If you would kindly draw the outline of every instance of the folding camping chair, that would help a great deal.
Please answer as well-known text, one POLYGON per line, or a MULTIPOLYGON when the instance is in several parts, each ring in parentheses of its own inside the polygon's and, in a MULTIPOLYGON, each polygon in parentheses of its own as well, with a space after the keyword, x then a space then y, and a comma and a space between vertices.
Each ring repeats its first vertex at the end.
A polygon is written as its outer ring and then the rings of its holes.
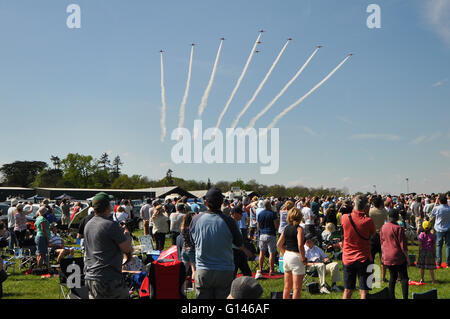
POLYGON ((140 244, 140 250, 141 254, 146 254, 144 255, 151 254, 154 249, 153 241, 150 235, 145 235, 137 237, 140 244))
POLYGON ((19 271, 28 265, 30 267, 28 268, 33 268, 36 262, 36 257, 33 253, 33 252, 31 248, 14 248, 13 252, 12 250, 13 255, 7 261, 8 266, 13 266, 13 270, 12 272, 14 275, 16 265, 18 265, 19 271))
POLYGON ((84 262, 83 257, 79 257, 75 258, 65 258, 61 260, 59 274, 59 284, 60 288, 59 299, 62 295, 64 299, 72 299, 69 297, 76 297, 77 295, 81 296, 85 296, 84 291, 85 293, 84 272, 84 262), (74 264, 79 267, 73 267, 70 268, 68 267, 74 264))
POLYGON ((303 281, 303 286, 305 290, 308 284, 316 282, 314 278, 318 278, 319 277, 317 269, 308 267, 306 267, 305 272, 304 280, 303 281))
POLYGON ((145 277, 140 289, 140 298, 147 299, 186 299, 186 295, 184 291, 184 284, 186 276, 186 270, 184 264, 178 260, 161 259, 153 262, 146 266, 147 277, 145 277))

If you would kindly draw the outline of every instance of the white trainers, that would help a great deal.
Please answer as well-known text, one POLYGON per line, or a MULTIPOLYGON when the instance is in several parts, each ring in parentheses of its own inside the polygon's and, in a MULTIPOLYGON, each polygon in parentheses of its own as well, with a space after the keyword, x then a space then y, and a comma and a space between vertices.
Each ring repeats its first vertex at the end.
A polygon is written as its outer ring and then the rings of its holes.
POLYGON ((320 290, 320 293, 326 294, 330 294, 330 291, 326 288, 328 287, 323 286, 320 290))
POLYGON ((255 279, 259 279, 263 278, 262 274, 260 270, 257 270, 257 271, 255 275, 255 279))

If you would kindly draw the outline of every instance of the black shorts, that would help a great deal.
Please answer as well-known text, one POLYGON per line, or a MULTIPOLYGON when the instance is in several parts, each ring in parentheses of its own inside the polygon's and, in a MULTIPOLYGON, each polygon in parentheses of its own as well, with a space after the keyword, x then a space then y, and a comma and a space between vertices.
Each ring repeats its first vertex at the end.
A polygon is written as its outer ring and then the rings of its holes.
POLYGON ((371 238, 371 251, 372 259, 375 260, 375 257, 377 253, 380 255, 380 260, 382 260, 382 254, 380 238, 379 232, 371 238))
POLYGON ((351 264, 347 265, 343 265, 344 287, 345 289, 354 290, 356 285, 356 278, 358 275, 359 287, 360 290, 370 290, 367 284, 367 280, 371 273, 367 272, 367 268, 372 262, 368 260, 364 262, 357 261, 351 264))

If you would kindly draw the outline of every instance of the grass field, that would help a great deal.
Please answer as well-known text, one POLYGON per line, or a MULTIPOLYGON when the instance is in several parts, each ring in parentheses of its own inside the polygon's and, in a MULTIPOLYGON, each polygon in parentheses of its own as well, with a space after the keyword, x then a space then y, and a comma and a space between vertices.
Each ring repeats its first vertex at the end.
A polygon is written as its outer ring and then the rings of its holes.
MULTIPOLYGON (((4 299, 59 299, 59 280, 57 276, 49 278, 43 278, 33 275, 25 275, 23 269, 20 273, 17 268, 15 274, 10 274, 7 280, 3 283, 4 299)), ((450 299, 450 268, 435 270, 435 278, 438 284, 432 284, 429 271, 425 272, 425 280, 426 284, 422 286, 409 286, 409 298, 413 292, 424 292, 433 288, 438 288, 438 299, 450 299)), ((264 290, 262 297, 263 299, 270 298, 271 292, 278 292, 283 290, 283 279, 264 279, 259 281, 264 290)), ((312 295, 303 290, 302 293, 302 298, 307 299, 342 299, 342 293, 333 292, 330 294, 318 294, 312 295)), ((413 267, 409 267, 408 272, 410 279, 416 281, 420 281, 420 269, 413 267)), ((409 246, 410 254, 414 254, 418 257, 418 246, 409 246)), ((396 298, 402 298, 400 283, 396 284, 396 298)), ((376 292, 388 286, 388 283, 381 283, 381 287, 373 289, 371 293, 376 292)), ((360 298, 358 289, 354 291, 353 298, 356 299, 360 298)), ((171 243, 169 238, 167 238, 165 247, 169 248, 171 243)), ((188 292, 188 298, 195 298, 194 293, 188 292)), ((133 235, 138 236, 143 233, 137 230, 133 235)), ((329 276, 327 276, 327 282, 331 285, 329 276)), ((343 281, 337 284, 343 288, 343 281)), ((76 246, 74 241, 67 244, 76 246)), ((340 261, 340 269, 342 275, 342 264, 340 261)), ((385 277, 389 280, 389 271, 385 277)), ((379 264, 378 256, 375 263, 379 264)), ((316 282, 319 279, 315 278, 316 282)), ((443 252, 445 254, 445 248, 443 252)))

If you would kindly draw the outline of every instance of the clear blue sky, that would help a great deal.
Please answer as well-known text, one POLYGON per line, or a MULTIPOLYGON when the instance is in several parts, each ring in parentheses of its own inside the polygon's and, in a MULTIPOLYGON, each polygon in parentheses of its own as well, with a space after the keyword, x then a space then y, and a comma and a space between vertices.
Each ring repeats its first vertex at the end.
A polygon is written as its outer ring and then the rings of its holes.
POLYGON ((351 192, 373 190, 373 185, 381 192, 406 192, 405 177, 410 178, 410 191, 423 192, 446 191, 450 189, 450 0, 384 0, 297 0, 219 1, 215 0, 169 1, 82 0, 60 1, 5 0, 0 2, 0 108, 2 112, 0 164, 21 160, 48 160, 51 154, 63 157, 71 151, 98 157, 103 152, 122 156, 124 173, 145 175, 153 179, 161 178, 170 167, 178 177, 217 180, 254 179, 261 183, 349 188, 351 192), (251 96, 288 37, 293 39, 265 87, 239 123, 242 127, 273 98, 319 44, 324 46, 301 76, 278 102, 257 123, 258 127, 266 127, 279 112, 303 95, 351 52, 355 54, 332 78, 280 122, 280 169, 276 175, 260 175, 259 165, 215 164, 173 164, 169 153, 175 142, 170 140, 170 133, 178 125, 178 114, 186 82, 190 43, 196 42, 190 93, 186 107, 185 127, 191 129, 212 68, 220 37, 226 37, 217 74, 203 118, 203 127, 213 127, 240 74, 260 28, 267 31, 237 94, 223 120, 222 127, 228 127, 251 96), (160 140, 161 130, 160 49, 164 49, 167 105, 167 134, 164 144, 160 140), (66 8, 71 2, 81 6, 81 29, 68 29, 66 8), (366 8, 372 2, 381 6, 381 29, 368 29, 366 8))

